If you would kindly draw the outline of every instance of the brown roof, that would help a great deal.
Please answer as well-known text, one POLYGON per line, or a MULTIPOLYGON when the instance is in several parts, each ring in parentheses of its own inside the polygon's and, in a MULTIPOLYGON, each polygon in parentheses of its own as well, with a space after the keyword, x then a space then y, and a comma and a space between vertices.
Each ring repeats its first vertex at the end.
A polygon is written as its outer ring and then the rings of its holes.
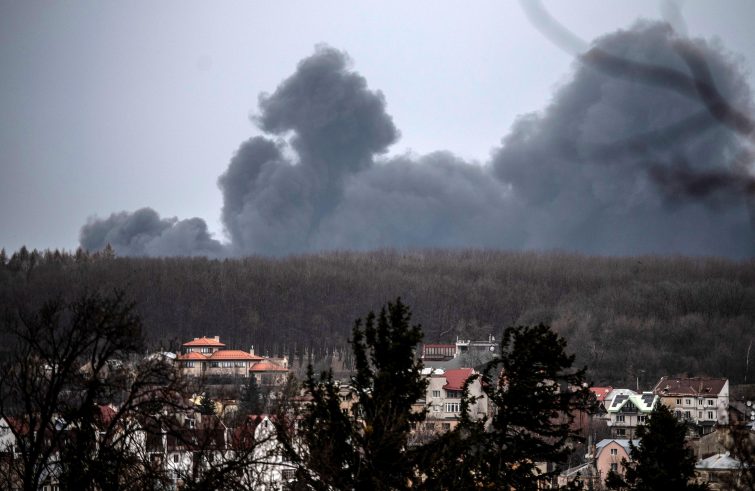
POLYGON ((178 357, 175 358, 180 361, 191 360, 207 360, 206 356, 200 353, 196 352, 190 352, 185 354, 176 356, 178 357))
POLYGON ((210 360, 248 360, 253 361, 262 359, 262 357, 257 356, 241 350, 219 350, 212 354, 207 358, 210 360))
POLYGON ((715 396, 719 394, 729 379, 723 378, 707 378, 703 377, 683 378, 674 378, 663 376, 653 390, 653 393, 662 396, 715 396))
POLYGON ((204 337, 200 338, 195 338, 191 341, 184 343, 183 346, 188 347, 199 346, 222 347, 226 345, 220 342, 219 339, 204 337))
POLYGON ((268 361, 263 361, 256 364, 249 369, 252 371, 264 372, 281 371, 288 371, 287 369, 280 366, 272 362, 268 361))

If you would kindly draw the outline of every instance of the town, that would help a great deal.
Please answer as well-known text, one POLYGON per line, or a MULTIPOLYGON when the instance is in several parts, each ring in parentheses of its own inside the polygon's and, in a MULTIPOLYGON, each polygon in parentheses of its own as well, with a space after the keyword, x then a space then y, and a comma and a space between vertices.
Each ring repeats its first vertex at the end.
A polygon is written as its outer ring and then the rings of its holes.
MULTIPOLYGON (((188 481, 227 463, 250 489, 270 490, 285 489, 296 479, 297 463, 290 461, 277 436, 285 409, 306 408, 313 400, 313 394, 295 382, 286 358, 263 357, 250 350, 230 349, 218 336, 201 336, 184 342, 180 353, 155 352, 139 360, 108 359, 101 367, 103 372, 116 372, 131 363, 133 370, 146 360, 174 370, 177 391, 171 404, 161 403, 151 414, 137 413, 111 425, 121 411, 134 401, 118 399, 96 405, 92 420, 94 439, 117 441, 150 464, 140 472, 151 474, 164 489, 184 489, 188 481)), ((632 461, 632 448, 640 445, 639 429, 648 424, 655 407, 663 405, 687 427, 686 444, 695 456, 694 481, 707 485, 709 489, 730 489, 731 483, 739 483, 744 466, 731 455, 732 430, 745 428, 751 440, 755 438, 755 409, 750 402, 732 396, 727 378, 663 376, 653 387, 589 387, 592 410, 570 415, 570 433, 579 437, 569 442, 571 456, 564 462, 534 462, 536 472, 551 476, 538 482, 540 490, 580 484, 587 489, 604 489, 610 473, 623 474, 626 463, 632 461)), ((410 447, 435 440, 458 426, 463 408, 472 421, 490 421, 496 410, 482 384, 479 369, 499 355, 500 346, 493 335, 484 340, 458 340, 448 344, 421 344, 415 356, 422 363, 421 377, 426 381, 424 395, 412 402, 412 412, 424 415, 412 427, 406 442, 410 447)), ((0 420, 0 475, 8 479, 2 489, 23 489, 23 472, 13 474, 39 420, 7 417, 0 420)), ((47 455, 38 489, 44 491, 62 490, 58 464, 73 438, 63 436, 47 455)), ((339 409, 350 415, 358 399, 350 378, 333 382, 338 392, 339 409)), ((60 415, 53 415, 53 427, 42 432, 65 426, 60 415)), ((92 378, 93 364, 78 367, 80 373, 92 378)), ((81 426, 67 426, 65 432, 82 432, 81 426)))

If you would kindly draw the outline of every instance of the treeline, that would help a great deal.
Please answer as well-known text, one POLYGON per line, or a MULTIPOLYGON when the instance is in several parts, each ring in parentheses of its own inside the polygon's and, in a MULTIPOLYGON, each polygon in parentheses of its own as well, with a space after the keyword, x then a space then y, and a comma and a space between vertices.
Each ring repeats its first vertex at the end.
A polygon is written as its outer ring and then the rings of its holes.
POLYGON ((221 260, 198 258, 118 258, 110 249, 98 253, 22 250, 0 256, 0 300, 6 308, 27 305, 56 293, 77 294, 81 291, 122 288, 134 299, 153 345, 176 350, 182 341, 201 335, 218 335, 231 346, 271 355, 289 355, 293 360, 322 359, 338 349, 348 352, 347 344, 354 319, 398 296, 413 306, 414 320, 423 326, 426 342, 453 342, 457 337, 486 339, 489 334, 498 335, 509 325, 546 323, 566 338, 580 365, 589 366, 588 377, 597 384, 650 387, 662 374, 688 374, 730 377, 732 384, 755 380, 755 369, 746 367, 747 349, 755 337, 755 262, 707 258, 663 257, 593 257, 564 253, 522 253, 479 250, 435 250, 355 252, 334 252, 284 258, 255 257, 221 260))

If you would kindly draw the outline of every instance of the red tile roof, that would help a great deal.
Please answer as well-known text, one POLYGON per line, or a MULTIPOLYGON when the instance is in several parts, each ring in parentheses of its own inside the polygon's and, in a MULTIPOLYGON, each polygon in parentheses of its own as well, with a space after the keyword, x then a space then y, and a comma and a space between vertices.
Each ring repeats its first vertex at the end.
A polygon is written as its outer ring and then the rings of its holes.
POLYGON ((200 353, 196 352, 190 352, 185 354, 176 356, 178 357, 175 358, 180 361, 193 360, 207 360, 208 358, 204 355, 200 353))
POLYGON ((260 360, 263 358, 258 356, 253 355, 248 352, 240 350, 219 350, 212 354, 207 358, 210 360, 248 360, 253 361, 260 360))
POLYGON ((256 364, 249 369, 252 371, 263 372, 284 371, 288 371, 287 369, 280 366, 272 362, 268 361, 263 361, 256 364))
POLYGON ((589 390, 596 395, 597 401, 601 402, 604 401, 607 396, 614 388, 609 386, 607 387, 590 387, 589 390))
POLYGON ((447 383, 443 387, 444 389, 449 390, 462 390, 464 384, 467 379, 471 376, 473 372, 473 368, 462 368, 460 369, 446 370, 445 375, 447 383))
POLYGON ((191 341, 185 343, 182 345, 186 347, 201 346, 221 347, 225 346, 225 344, 214 338, 203 337, 201 338, 195 338, 191 341))

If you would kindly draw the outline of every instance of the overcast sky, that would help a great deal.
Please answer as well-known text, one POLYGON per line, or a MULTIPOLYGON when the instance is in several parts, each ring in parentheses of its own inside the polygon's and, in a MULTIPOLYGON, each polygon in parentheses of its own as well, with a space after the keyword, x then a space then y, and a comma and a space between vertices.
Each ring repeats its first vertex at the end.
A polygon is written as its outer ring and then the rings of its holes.
MULTIPOLYGON (((574 59, 546 39, 528 21, 518 3, 497 0, 471 3, 428 1, 294 2, 95 1, 46 2, 1 0, 0 13, 0 247, 77 248, 80 228, 91 217, 150 206, 164 217, 203 218, 216 239, 226 241, 221 220, 223 197, 217 183, 242 141, 262 133, 249 119, 259 113, 258 94, 272 93, 321 42, 349 54, 353 69, 366 79, 369 90, 380 90, 401 137, 388 148, 388 156, 448 150, 467 161, 487 162, 519 115, 545 109, 557 88, 570 77, 574 59)), ((723 47, 741 56, 751 86, 755 59, 755 2, 745 0, 721 2, 689 1, 681 5, 690 36, 719 39, 723 47)), ((659 1, 607 2, 603 1, 545 2, 551 14, 585 41, 630 25, 638 18, 661 19, 659 1)))

